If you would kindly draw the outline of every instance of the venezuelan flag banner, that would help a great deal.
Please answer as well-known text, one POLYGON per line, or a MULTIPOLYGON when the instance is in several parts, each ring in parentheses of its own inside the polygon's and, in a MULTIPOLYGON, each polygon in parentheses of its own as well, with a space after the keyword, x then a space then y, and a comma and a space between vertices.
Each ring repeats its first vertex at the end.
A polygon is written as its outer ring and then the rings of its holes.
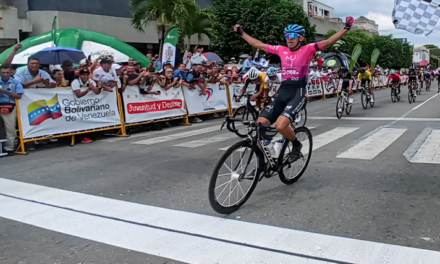
POLYGON ((29 123, 32 126, 38 125, 49 118, 56 119, 62 116, 61 108, 58 99, 58 93, 53 98, 47 101, 45 100, 38 100, 33 102, 27 106, 28 115, 29 123))
POLYGON ((117 91, 109 92, 104 91, 97 95, 91 91, 79 99, 70 88, 56 88, 54 89, 27 89, 18 103, 20 110, 20 118, 23 135, 24 138, 29 138, 93 129, 121 125, 121 123, 117 101, 117 91))

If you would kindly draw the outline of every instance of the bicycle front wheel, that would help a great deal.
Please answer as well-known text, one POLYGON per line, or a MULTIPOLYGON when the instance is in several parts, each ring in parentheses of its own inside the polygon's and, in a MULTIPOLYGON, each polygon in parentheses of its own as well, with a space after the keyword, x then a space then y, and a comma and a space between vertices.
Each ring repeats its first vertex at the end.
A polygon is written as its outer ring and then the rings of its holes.
POLYGON ((311 157, 313 145, 312 135, 309 129, 305 127, 301 127, 294 130, 297 139, 301 142, 302 146, 300 158, 292 163, 289 162, 289 159, 292 153, 293 145, 292 141, 286 140, 281 151, 278 161, 279 175, 281 181, 285 184, 290 185, 298 181, 305 171, 309 163, 311 157))
POLYGON ((340 119, 342 117, 344 109, 344 102, 343 97, 340 96, 338 99, 336 106, 336 114, 338 119, 340 119))
POLYGON ((251 195, 257 185, 261 171, 260 171, 263 166, 264 159, 261 152, 255 152, 252 148, 251 142, 246 141, 241 141, 230 147, 221 158, 214 169, 210 181, 208 193, 210 204, 215 211, 221 214, 229 214, 239 209, 247 200, 251 195))
MULTIPOLYGON (((251 121, 255 121, 256 119, 255 113, 249 109, 245 106, 240 106, 242 107, 237 108, 233 114, 233 118, 236 118, 251 121)), ((235 126, 235 122, 232 122, 231 126, 231 128, 237 131, 235 132, 238 136, 242 138, 246 138, 247 136, 248 131, 246 126, 238 127, 235 126)))
POLYGON ((368 99, 367 95, 365 91, 363 91, 361 95, 361 99, 362 105, 364 109, 367 109, 368 105, 368 99))

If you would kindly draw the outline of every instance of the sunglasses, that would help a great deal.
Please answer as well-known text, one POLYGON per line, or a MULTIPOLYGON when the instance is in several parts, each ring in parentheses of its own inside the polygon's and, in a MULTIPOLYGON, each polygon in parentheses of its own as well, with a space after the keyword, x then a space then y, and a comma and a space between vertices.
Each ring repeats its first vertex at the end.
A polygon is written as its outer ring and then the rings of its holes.
POLYGON ((294 39, 299 37, 301 35, 299 35, 295 33, 286 33, 285 35, 286 39, 294 39))

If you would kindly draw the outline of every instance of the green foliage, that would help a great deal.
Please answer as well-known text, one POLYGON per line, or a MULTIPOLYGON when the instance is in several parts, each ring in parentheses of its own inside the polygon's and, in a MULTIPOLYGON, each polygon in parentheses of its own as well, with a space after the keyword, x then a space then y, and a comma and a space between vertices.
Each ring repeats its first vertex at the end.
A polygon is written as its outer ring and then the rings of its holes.
POLYGON ((426 45, 423 46, 429 49, 439 49, 438 46, 431 44, 428 44, 426 45))
POLYGON ((131 23, 136 29, 143 32, 143 27, 151 23, 155 23, 157 28, 158 32, 162 34, 162 40, 165 36, 165 32, 177 25, 183 34, 187 34, 192 28, 192 23, 197 11, 197 7, 194 0, 130 0, 130 6, 132 13, 131 23))
POLYGON ((435 69, 439 67, 440 66, 439 62, 440 58, 440 49, 430 49, 430 59, 431 69, 435 69))
MULTIPOLYGON (((413 46, 408 43, 404 43, 399 39, 394 38, 390 35, 383 36, 375 35, 371 36, 367 35, 360 30, 351 30, 341 38, 346 44, 340 48, 340 51, 351 55, 355 46, 358 44, 362 44, 362 52, 358 62, 363 65, 370 64, 371 56, 374 49, 378 48, 381 53, 377 62, 381 67, 388 67, 397 69, 410 67, 412 63, 413 50, 413 46)), ((337 32, 334 30, 330 30, 325 36, 325 38, 329 38, 337 32)), ((325 52, 334 52, 336 51, 334 47, 328 47, 325 52)))
POLYGON ((283 32, 285 27, 290 24, 298 24, 303 26, 306 31, 306 38, 308 42, 315 42, 315 26, 311 25, 301 6, 294 3, 290 0, 214 0, 212 7, 212 12, 211 21, 213 32, 211 40, 211 47, 221 58, 228 59, 234 56, 236 57, 244 53, 250 53, 253 51, 251 46, 241 38, 235 35, 232 28, 236 24, 240 24, 246 33, 259 40, 265 43, 276 45, 280 44, 285 45, 285 38, 283 32))

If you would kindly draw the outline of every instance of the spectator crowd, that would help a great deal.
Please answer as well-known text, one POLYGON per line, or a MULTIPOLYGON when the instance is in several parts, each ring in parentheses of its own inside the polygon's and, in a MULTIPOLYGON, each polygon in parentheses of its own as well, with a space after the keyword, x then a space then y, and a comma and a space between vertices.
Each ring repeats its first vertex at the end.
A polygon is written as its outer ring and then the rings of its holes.
MULTIPOLYGON (((229 64, 224 65, 220 62, 210 61, 203 55, 203 48, 196 46, 193 52, 189 52, 186 60, 174 66, 171 62, 165 62, 161 65, 158 55, 147 54, 151 64, 143 68, 140 63, 130 58, 126 64, 115 63, 113 56, 101 55, 92 61, 90 56, 75 66, 72 61, 65 61, 60 65, 51 68, 47 65, 41 65, 39 59, 30 56, 26 65, 17 69, 11 64, 17 51, 22 47, 20 43, 15 45, 11 53, 3 63, 0 69, 1 76, 0 87, 0 139, 6 137, 7 141, 4 145, 4 151, 13 154, 16 135, 17 116, 15 106, 15 99, 20 99, 27 89, 46 89, 66 87, 70 87, 76 97, 80 98, 90 93, 97 94, 116 91, 116 87, 120 93, 124 92, 127 86, 137 85, 141 94, 149 94, 160 95, 159 91, 152 91, 154 85, 159 85, 166 91, 172 89, 180 89, 181 84, 199 91, 199 95, 205 95, 209 83, 229 84, 233 82, 241 82, 243 73, 249 69, 243 68, 239 70, 236 66, 229 68, 229 64)), ((83 136, 80 142, 91 143, 92 141, 89 137, 83 136)), ((203 122, 199 117, 194 117, 191 122, 203 122)), ((46 141, 41 141, 34 144, 46 144, 46 141)), ((236 59, 232 57, 230 63, 234 64, 236 59)))

